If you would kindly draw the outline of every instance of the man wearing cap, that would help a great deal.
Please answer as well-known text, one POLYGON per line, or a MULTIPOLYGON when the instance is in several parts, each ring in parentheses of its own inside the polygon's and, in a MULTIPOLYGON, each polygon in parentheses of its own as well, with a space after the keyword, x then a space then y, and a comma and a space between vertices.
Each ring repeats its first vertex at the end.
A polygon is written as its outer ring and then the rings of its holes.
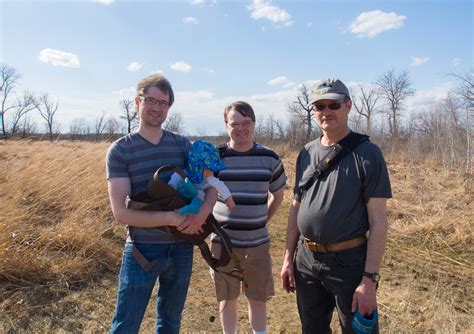
MULTIPOLYGON (((380 277, 378 273, 383 256, 387 233, 386 202, 392 195, 387 168, 381 150, 368 140, 363 141, 333 164, 318 177, 313 179, 319 163, 342 140, 351 133, 348 124, 348 115, 352 105, 348 88, 339 80, 330 78, 319 82, 312 89, 310 102, 323 135, 319 138, 306 144, 297 157, 294 197, 289 213, 287 233, 287 241, 281 275, 283 288, 288 292, 296 292, 298 309, 304 333, 331 333, 330 323, 333 311, 336 306, 343 333, 352 333, 351 323, 356 310, 365 315, 371 314, 377 307, 376 290, 380 277), (305 187, 310 179, 316 180, 309 187, 305 187)), ((379 332, 377 323, 372 332, 379 332)))

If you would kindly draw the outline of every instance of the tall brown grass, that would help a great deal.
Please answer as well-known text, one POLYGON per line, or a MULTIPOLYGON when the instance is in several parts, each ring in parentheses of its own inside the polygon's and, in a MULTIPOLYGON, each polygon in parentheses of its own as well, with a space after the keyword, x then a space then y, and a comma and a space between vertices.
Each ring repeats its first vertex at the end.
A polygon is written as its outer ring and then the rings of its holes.
MULTIPOLYGON (((123 227, 115 225, 107 198, 104 160, 108 143, 92 143, 8 141, 0 143, 0 332, 106 332, 114 311, 116 280, 125 233, 123 227)), ((409 156, 387 156, 394 196, 389 202, 390 231, 386 254, 381 272, 382 280, 378 295, 381 325, 384 332, 435 332, 444 333, 473 332, 474 293, 473 288, 473 197, 471 176, 452 170, 443 169, 435 160, 414 161, 409 156)), ((280 287, 279 274, 284 249, 288 206, 291 198, 296 153, 284 146, 274 147, 283 157, 290 183, 286 191, 284 204, 270 224, 272 243, 273 269, 277 294, 268 303, 269 332, 300 332, 294 296, 284 293, 280 287)), ((183 318, 182 332, 220 332, 219 322, 209 322, 211 316, 219 317, 208 268, 196 252, 192 280, 183 318)), ((142 332, 154 332, 154 300, 152 300, 142 325, 142 332)), ((245 302, 241 298, 241 330, 249 331, 245 302)), ((334 327, 337 333, 337 323, 334 319, 334 327)))

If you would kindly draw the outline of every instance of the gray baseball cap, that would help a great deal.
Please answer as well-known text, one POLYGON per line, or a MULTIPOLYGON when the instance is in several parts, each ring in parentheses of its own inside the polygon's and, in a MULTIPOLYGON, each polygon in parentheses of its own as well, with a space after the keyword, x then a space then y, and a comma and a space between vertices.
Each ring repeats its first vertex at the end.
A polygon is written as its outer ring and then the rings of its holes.
POLYGON ((320 100, 326 99, 335 100, 340 100, 346 97, 350 98, 349 90, 339 79, 333 78, 329 78, 320 81, 315 84, 312 88, 309 105, 320 100))

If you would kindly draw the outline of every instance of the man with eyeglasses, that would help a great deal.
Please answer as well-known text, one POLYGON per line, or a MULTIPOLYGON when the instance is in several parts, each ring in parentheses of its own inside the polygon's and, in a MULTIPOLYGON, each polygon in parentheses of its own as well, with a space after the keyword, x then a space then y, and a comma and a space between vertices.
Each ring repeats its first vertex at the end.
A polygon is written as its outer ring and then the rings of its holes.
MULTIPOLYGON (((172 210, 167 212, 130 210, 125 207, 126 196, 145 191, 156 170, 163 165, 174 165, 183 169, 187 164, 187 154, 191 144, 185 137, 162 129, 170 108, 174 101, 174 94, 170 82, 162 76, 152 74, 139 82, 135 102, 140 122, 137 132, 126 135, 113 143, 107 152, 106 167, 109 197, 113 214, 117 222, 127 226, 127 237, 120 270, 116 310, 109 333, 138 333, 150 296, 158 279, 158 288, 156 306, 157 315, 156 324, 156 333, 179 333, 181 316, 187 294, 192 268, 193 246, 179 239, 171 234, 168 227, 173 226, 182 232, 192 234, 200 232, 202 224, 210 213, 217 198, 217 192, 211 187, 206 190, 206 198, 197 215, 189 216, 181 216, 172 210), (155 264, 150 268, 142 268, 138 259, 142 255, 148 261, 155 264), (142 254, 137 255, 136 249, 142 254)), ((166 184, 169 180, 160 180, 166 184)))
MULTIPOLYGON (((226 107, 224 113, 224 121, 230 140, 219 149, 225 168, 216 175, 229 188, 235 203, 235 208, 229 209, 223 200, 219 199, 213 210, 214 216, 231 239, 234 255, 229 265, 221 269, 222 273, 210 271, 215 283, 216 295, 219 304, 221 325, 224 333, 237 333, 238 319, 238 297, 242 288, 247 298, 250 322, 254 333, 266 333, 266 301, 274 292, 270 251, 270 242, 267 225, 282 201, 286 178, 283 165, 278 155, 270 149, 254 141, 255 115, 252 107, 246 102, 236 101, 226 107), (242 274, 242 283, 236 275, 231 276, 224 273, 242 274)), ((221 243, 217 235, 211 235, 212 244, 211 249, 213 254, 220 254, 221 243)))
MULTIPOLYGON (((338 79, 325 79, 314 85, 310 100, 317 122, 323 133, 321 137, 305 145, 297 158, 294 195, 288 218, 287 241, 281 275, 283 288, 288 292, 296 291, 297 303, 303 333, 331 333, 330 324, 334 307, 338 312, 342 333, 353 333, 351 324, 356 310, 367 317, 377 308, 376 289, 380 278, 379 271, 385 248, 388 224, 386 216, 386 200, 392 196, 387 167, 380 149, 368 140, 361 143, 320 175, 307 190, 304 186, 315 175, 318 164, 335 145, 351 133, 348 123, 348 117, 352 104, 348 88, 338 79)), ((377 322, 372 331, 378 333, 377 322)))

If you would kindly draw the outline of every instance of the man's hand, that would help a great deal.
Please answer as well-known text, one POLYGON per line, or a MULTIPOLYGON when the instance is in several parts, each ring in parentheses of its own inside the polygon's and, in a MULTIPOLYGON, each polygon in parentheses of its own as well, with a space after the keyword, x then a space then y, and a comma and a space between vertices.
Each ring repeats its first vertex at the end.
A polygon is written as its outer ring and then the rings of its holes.
POLYGON ((189 215, 181 216, 180 214, 181 220, 180 224, 176 227, 178 231, 179 231, 185 234, 198 234, 202 232, 202 223, 198 220, 196 215, 189 215))
POLYGON ((363 315, 370 315, 377 306, 376 297, 376 283, 371 280, 370 278, 364 277, 359 285, 356 289, 353 296, 352 307, 352 312, 356 312, 354 311, 359 308, 359 312, 363 315))
MULTIPOLYGON (((201 206, 199 210, 196 215, 190 215, 188 213, 185 217, 187 218, 176 228, 181 232, 187 234, 198 234, 203 231, 202 226, 205 222, 207 218, 210 213, 208 209, 205 208, 205 206, 201 206)), ((197 197, 194 199, 198 199, 197 197)), ((183 217, 185 216, 180 216, 183 217)), ((202 200, 201 203, 202 204, 202 200)))
POLYGON ((285 255, 284 261, 282 267, 281 274, 282 286, 283 288, 287 293, 294 292, 296 289, 294 273, 294 265, 292 260, 290 256, 285 255))

